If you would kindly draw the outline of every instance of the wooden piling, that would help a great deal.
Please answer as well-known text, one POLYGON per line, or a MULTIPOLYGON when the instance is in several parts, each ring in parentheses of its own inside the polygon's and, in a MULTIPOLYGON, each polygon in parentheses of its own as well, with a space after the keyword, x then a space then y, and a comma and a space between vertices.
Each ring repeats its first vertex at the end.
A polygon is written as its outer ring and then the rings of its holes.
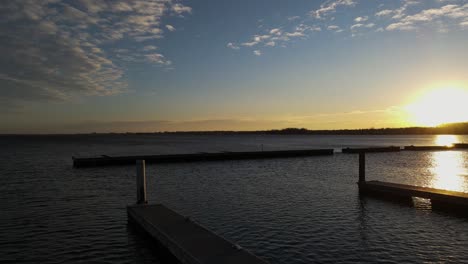
POLYGON ((145 164, 145 160, 137 160, 136 162, 137 182, 137 204, 146 204, 147 202, 146 189, 146 181, 145 164))
POLYGON ((359 152, 359 183, 365 183, 366 180, 365 175, 365 152, 359 152))

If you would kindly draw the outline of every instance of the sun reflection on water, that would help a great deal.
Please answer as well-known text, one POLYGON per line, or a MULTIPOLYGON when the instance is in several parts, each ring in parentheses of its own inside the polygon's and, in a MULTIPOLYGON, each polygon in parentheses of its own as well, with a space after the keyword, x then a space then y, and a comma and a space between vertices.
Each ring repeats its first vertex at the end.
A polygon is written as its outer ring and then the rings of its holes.
POLYGON ((458 136, 454 135, 437 135, 434 140, 434 144, 440 146, 453 146, 454 143, 458 143, 459 141, 459 140, 458 136))
POLYGON ((432 165, 430 170, 433 175, 432 186, 439 189, 445 189, 459 191, 463 191, 464 178, 468 175, 468 171, 464 165, 464 161, 462 153, 455 151, 446 151, 442 152, 432 152, 432 165))

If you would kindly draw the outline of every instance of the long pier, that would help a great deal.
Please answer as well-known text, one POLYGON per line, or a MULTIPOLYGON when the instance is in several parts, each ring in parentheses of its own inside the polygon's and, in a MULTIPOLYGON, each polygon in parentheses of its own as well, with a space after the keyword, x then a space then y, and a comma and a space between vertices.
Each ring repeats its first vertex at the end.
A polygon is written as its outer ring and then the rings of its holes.
POLYGON ((406 151, 443 151, 454 150, 455 148, 451 146, 416 146, 410 145, 412 146, 405 146, 404 149, 406 151))
POLYGON ((366 181, 365 168, 365 153, 361 152, 359 155, 359 180, 358 185, 360 194, 376 196, 382 198, 393 200, 410 199, 408 198, 417 197, 430 199, 433 208, 449 210, 457 213, 468 214, 468 193, 459 192, 439 189, 416 186, 378 181, 366 181))
MULTIPOLYGON (((144 160, 148 163, 166 163, 189 162, 214 161, 252 159, 264 159, 279 158, 312 156, 329 155, 334 155, 334 149, 305 149, 303 150, 289 150, 267 151, 230 152, 205 153, 181 154, 157 155, 118 156, 112 156, 104 155, 96 157, 72 157, 73 165, 75 168, 86 167, 107 166, 124 165, 133 165, 138 160, 144 160)), ((385 152, 414 151, 436 151, 455 150, 468 149, 468 143, 456 143, 451 146, 405 146, 402 150, 400 146, 377 147, 353 148, 343 148, 341 153, 359 153, 364 152, 368 153, 385 152)))
POLYGON ((146 191, 145 161, 137 161, 137 204, 133 205, 127 207, 127 211, 129 223, 136 225, 157 241, 161 245, 182 264, 232 264, 236 263, 255 264, 266 264, 268 263, 238 245, 232 243, 217 235, 186 217, 179 214, 161 204, 155 204, 151 205, 147 204, 146 191))
POLYGON ((106 166, 117 165, 133 165, 138 160, 144 160, 148 163, 166 163, 189 162, 212 161, 231 160, 254 159, 261 159, 280 158, 308 156, 333 155, 335 150, 331 149, 307 149, 305 150, 294 150, 272 151, 239 152, 200 153, 188 154, 156 155, 123 156, 106 156, 86 158, 80 158, 72 157, 73 162, 73 166, 77 168, 82 167, 106 166))
POLYGON ((387 147, 378 147, 358 148, 344 148, 342 149, 342 153, 357 153, 364 152, 369 153, 388 152, 400 152, 401 150, 402 149, 398 146, 391 146, 387 147))
POLYGON ((446 151, 455 150, 468 149, 468 143, 455 143, 451 146, 416 146, 412 145, 408 146, 405 146, 403 150, 410 151, 446 151))

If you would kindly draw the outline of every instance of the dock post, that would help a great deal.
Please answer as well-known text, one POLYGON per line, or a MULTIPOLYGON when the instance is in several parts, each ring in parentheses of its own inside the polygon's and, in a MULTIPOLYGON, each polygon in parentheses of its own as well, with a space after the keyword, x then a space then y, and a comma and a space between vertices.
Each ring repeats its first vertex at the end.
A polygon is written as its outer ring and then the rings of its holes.
POLYGON ((359 183, 364 183, 366 181, 365 176, 365 152, 361 151, 363 152, 359 152, 359 183))
POLYGON ((146 181, 145 164, 145 160, 138 160, 136 161, 137 181, 137 204, 146 204, 147 202, 146 189, 146 181))

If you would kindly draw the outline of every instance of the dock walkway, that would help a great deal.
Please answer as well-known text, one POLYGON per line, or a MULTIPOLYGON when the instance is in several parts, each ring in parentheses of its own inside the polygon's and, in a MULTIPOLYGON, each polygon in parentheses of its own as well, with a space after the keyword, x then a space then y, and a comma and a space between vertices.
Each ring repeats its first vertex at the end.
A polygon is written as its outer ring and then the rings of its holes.
POLYGON ((129 221, 134 223, 143 228, 146 232, 160 243, 183 264, 236 264, 240 263, 247 264, 268 264, 266 262, 251 253, 213 233, 187 218, 182 216, 160 204, 150 205, 143 204, 129 206, 127 209, 129 221))
POLYGON ((233 264, 237 263, 254 264, 267 264, 267 263, 251 253, 215 234, 200 225, 160 204, 149 205, 147 201, 146 188, 146 178, 145 161, 141 160, 136 162, 137 203, 134 205, 127 206, 128 221, 144 230, 149 235, 157 241, 172 255, 182 264, 233 264))

